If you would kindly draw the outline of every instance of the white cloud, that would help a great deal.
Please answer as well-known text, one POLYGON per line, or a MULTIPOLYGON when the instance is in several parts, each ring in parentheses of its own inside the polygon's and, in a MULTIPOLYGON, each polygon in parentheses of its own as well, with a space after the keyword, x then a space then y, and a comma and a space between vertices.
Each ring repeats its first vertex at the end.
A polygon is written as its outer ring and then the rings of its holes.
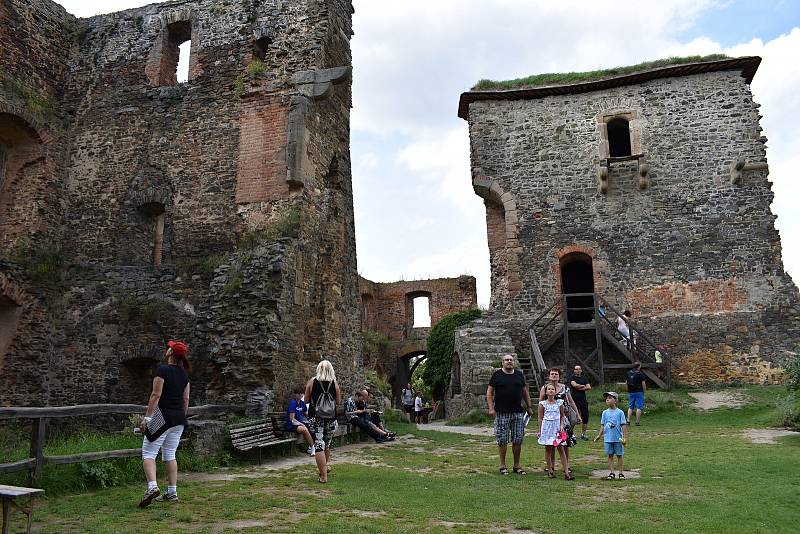
POLYGON ((475 213, 476 208, 482 209, 482 203, 472 192, 468 132, 465 125, 446 132, 435 138, 421 139, 402 148, 397 155, 397 161, 411 173, 415 174, 427 183, 432 190, 431 193, 440 196, 442 201, 471 214, 475 213))

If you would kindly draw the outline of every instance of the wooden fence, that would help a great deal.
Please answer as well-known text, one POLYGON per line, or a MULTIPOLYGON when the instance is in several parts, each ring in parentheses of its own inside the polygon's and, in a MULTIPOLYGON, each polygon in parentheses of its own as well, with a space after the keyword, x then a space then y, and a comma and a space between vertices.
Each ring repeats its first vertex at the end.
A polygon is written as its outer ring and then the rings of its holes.
MULTIPOLYGON (((13 462, 0 464, 0 474, 28 470, 32 482, 38 481, 41 477, 43 465, 71 464, 112 458, 133 457, 141 455, 141 448, 82 453, 69 455, 44 456, 44 447, 46 423, 48 419, 109 414, 144 414, 146 406, 131 404, 89 404, 84 405, 57 407, 0 407, 0 420, 31 419, 32 423, 30 454, 29 458, 13 462)), ((190 416, 213 416, 244 413, 244 407, 236 405, 203 405, 189 408, 190 416)))

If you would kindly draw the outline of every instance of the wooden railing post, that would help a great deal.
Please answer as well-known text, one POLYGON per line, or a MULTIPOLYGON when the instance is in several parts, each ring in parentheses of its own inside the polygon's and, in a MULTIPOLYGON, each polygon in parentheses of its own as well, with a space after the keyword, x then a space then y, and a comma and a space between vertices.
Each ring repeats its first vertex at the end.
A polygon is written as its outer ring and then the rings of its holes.
POLYGON ((604 359, 602 341, 602 330, 603 326, 601 323, 602 318, 600 317, 598 312, 599 302, 598 294, 593 292, 593 317, 595 321, 596 347, 597 345, 599 367, 600 381, 603 385, 605 383, 604 374, 604 359))
POLYGON ((30 478, 32 483, 36 483, 41 479, 44 462, 44 454, 43 450, 44 446, 46 422, 46 418, 41 417, 32 420, 32 427, 31 442, 30 457, 34 459, 35 463, 30 470, 30 478))
POLYGON ((564 328, 563 333, 564 355, 564 365, 565 373, 570 364, 569 347, 569 314, 567 304, 567 299, 566 295, 562 295, 562 313, 564 328))

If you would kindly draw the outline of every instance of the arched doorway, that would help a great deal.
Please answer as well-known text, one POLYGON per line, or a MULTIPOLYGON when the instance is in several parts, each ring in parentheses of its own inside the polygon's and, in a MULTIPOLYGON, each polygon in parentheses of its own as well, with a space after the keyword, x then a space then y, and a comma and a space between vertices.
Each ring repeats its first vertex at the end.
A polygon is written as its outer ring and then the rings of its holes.
POLYGON ((568 322, 588 322, 593 319, 593 296, 578 296, 570 297, 569 294, 577 294, 594 293, 594 277, 592 259, 589 255, 581 252, 574 252, 563 256, 560 260, 560 269, 562 294, 566 295, 568 322), (588 308, 578 310, 574 308, 588 308))
POLYGON ((420 365, 427 359, 427 354, 424 340, 417 340, 406 344, 399 349, 397 356, 397 364, 396 371, 393 383, 393 395, 395 406, 399 407, 403 406, 400 398, 401 392, 412 379, 415 373, 419 373, 420 365))

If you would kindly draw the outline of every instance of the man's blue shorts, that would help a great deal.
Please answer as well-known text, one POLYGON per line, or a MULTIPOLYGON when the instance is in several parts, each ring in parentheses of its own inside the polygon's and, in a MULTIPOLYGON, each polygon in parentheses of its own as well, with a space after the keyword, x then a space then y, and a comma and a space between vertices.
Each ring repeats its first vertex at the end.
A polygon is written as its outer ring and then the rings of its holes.
POLYGON ((628 407, 638 409, 644 409, 644 392, 628 392, 628 407))
POLYGON ((620 442, 604 442, 604 448, 606 455, 611 456, 624 456, 624 445, 620 442))

